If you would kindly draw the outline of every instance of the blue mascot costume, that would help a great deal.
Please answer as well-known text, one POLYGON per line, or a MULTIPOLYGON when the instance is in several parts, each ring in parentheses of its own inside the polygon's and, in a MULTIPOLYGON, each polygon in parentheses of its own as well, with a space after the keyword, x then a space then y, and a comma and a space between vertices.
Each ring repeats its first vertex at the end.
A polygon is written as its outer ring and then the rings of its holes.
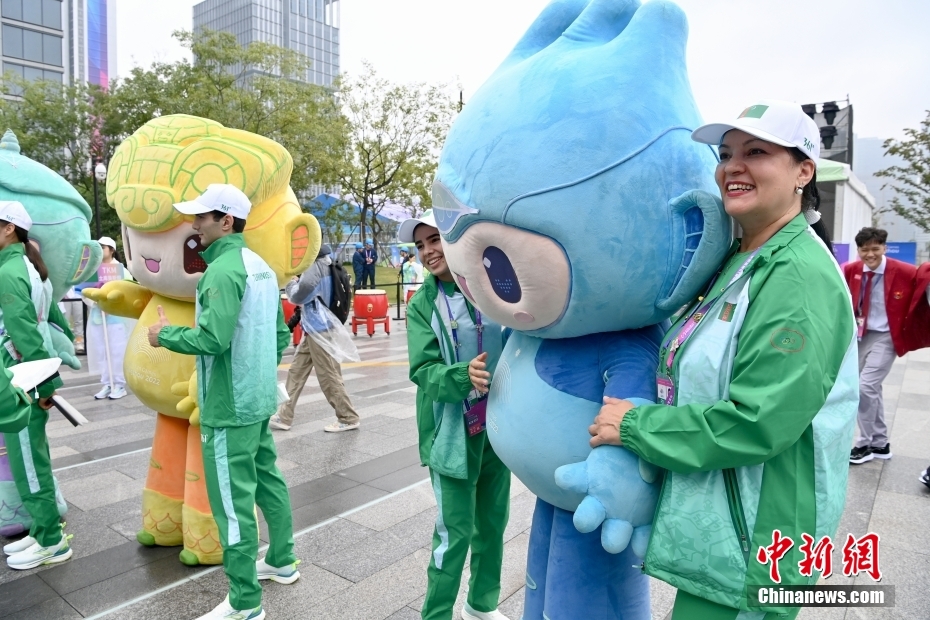
POLYGON ((649 584, 641 569, 662 474, 623 448, 605 446, 590 450, 588 430, 606 395, 638 403, 655 402, 658 352, 667 318, 700 293, 721 262, 729 246, 730 226, 714 187, 715 151, 692 141, 689 133, 701 123, 684 66, 688 24, 678 6, 659 0, 641 6, 639 0, 553 0, 503 63, 468 103, 447 137, 433 190, 434 215, 443 236, 446 258, 462 291, 492 320, 514 329, 492 379, 487 427, 495 452, 538 498, 528 556, 525 620, 592 618, 649 619, 649 584))

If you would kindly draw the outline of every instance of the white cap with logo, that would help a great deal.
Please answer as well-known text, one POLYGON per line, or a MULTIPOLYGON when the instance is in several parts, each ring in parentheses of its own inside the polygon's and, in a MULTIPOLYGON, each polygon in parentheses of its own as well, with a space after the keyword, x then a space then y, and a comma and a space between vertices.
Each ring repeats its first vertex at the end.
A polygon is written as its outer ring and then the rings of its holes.
POLYGON ((117 246, 115 240, 107 236, 99 238, 98 243, 102 246, 106 246, 110 247, 115 250, 117 246))
POLYGON ((789 148, 796 147, 816 162, 820 155, 820 133, 816 124, 802 109, 798 103, 773 100, 763 100, 743 110, 735 121, 727 123, 713 123, 702 126, 693 131, 692 139, 698 142, 718 146, 726 132, 737 129, 766 141, 789 148))
POLYGON ((408 219, 402 222, 398 230, 398 238, 401 243, 410 243, 414 242, 414 231, 418 225, 423 224, 436 228, 437 226, 431 210, 428 210, 418 218, 414 218, 408 219))
POLYGON ((211 184, 201 196, 192 201, 173 204, 176 210, 186 215, 195 215, 215 211, 219 211, 240 219, 246 219, 251 209, 250 199, 237 187, 227 184, 211 184))
POLYGON ((21 203, 17 201, 0 201, 0 220, 10 223, 27 231, 31 229, 33 222, 27 211, 21 203))

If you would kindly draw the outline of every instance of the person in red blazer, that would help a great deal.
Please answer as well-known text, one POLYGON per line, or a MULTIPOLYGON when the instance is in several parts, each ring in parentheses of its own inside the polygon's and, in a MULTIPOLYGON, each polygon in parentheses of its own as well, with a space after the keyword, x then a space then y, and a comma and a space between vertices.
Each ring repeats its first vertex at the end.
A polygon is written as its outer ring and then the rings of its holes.
MULTIPOLYGON (((930 262, 922 264, 917 270, 911 306, 909 310, 905 328, 905 332, 910 350, 915 350, 919 348, 930 347, 930 262)), ((930 488, 930 466, 919 474, 919 480, 930 488)))
POLYGON ((858 413, 858 434, 849 461, 854 464, 864 463, 875 458, 890 459, 892 455, 884 413, 882 383, 889 373, 896 356, 904 355, 909 349, 904 330, 915 282, 916 270, 913 265, 885 257, 887 231, 866 226, 856 235, 855 240, 860 260, 844 265, 844 275, 850 290, 859 334, 860 401, 858 413))

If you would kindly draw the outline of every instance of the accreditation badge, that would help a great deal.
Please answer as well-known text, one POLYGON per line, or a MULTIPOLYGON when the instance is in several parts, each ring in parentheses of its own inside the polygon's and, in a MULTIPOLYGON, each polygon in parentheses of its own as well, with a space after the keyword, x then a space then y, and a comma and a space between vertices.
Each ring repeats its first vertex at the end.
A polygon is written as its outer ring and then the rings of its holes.
POLYGON ((674 383, 671 378, 661 375, 657 375, 656 381, 657 383, 657 404, 673 405, 675 392, 674 383))

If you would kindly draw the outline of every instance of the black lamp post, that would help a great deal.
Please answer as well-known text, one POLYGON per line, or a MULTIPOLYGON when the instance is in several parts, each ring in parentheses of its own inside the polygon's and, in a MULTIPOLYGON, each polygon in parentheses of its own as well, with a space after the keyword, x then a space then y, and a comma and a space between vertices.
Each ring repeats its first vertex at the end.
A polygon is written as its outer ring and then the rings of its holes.
POLYGON ((105 182, 107 175, 107 169, 103 162, 98 162, 93 170, 94 199, 95 203, 94 207, 95 211, 96 233, 97 239, 102 237, 100 216, 99 211, 98 182, 105 182))

